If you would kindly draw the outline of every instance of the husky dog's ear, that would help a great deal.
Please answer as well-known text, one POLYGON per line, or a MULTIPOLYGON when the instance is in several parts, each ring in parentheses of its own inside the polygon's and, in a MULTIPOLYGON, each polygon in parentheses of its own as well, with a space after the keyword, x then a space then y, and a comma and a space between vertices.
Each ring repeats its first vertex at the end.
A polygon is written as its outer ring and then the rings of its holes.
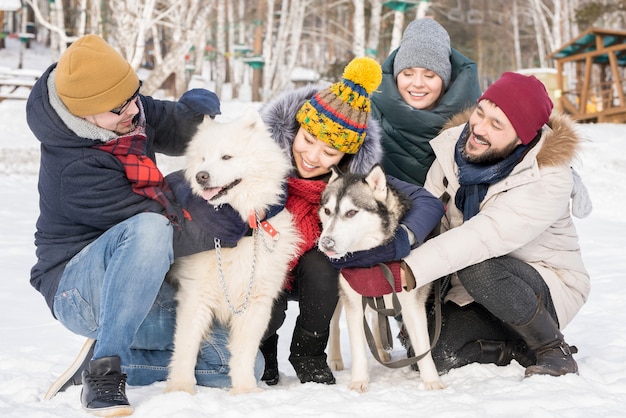
POLYGON ((387 183, 385 173, 381 165, 379 164, 375 164, 365 178, 365 181, 373 192, 376 199, 379 200, 384 200, 387 195, 387 183))
POLYGON ((332 183, 333 182, 343 175, 343 174, 337 165, 332 165, 330 168, 331 172, 331 176, 329 179, 328 184, 332 183))

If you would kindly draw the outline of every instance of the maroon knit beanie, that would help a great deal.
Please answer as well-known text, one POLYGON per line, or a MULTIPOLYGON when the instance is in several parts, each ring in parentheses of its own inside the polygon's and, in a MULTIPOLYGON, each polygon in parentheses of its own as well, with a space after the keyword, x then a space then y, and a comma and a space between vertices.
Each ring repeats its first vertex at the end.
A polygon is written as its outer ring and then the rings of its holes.
POLYGON ((534 76, 527 76, 512 72, 504 72, 501 77, 485 91, 478 101, 485 99, 489 100, 501 109, 510 121, 522 143, 527 144, 531 142, 543 125, 548 122, 553 106, 552 102, 543 83, 534 76))

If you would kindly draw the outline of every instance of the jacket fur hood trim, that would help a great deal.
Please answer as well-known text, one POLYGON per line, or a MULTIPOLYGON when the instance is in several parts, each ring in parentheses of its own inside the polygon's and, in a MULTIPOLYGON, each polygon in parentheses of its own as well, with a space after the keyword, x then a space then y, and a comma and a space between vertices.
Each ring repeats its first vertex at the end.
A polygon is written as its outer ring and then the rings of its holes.
MULTIPOLYGON (((293 160, 291 146, 300 126, 296 118, 296 114, 302 105, 319 91, 327 87, 323 85, 309 85, 298 89, 282 92, 260 109, 260 113, 272 137, 288 155, 293 160)), ((350 156, 349 168, 350 172, 366 174, 373 165, 381 161, 383 153, 381 141, 381 135, 382 131, 379 122, 370 116, 364 142, 357 153, 350 156)))
MULTIPOLYGON (((542 128, 542 145, 536 157, 539 167, 543 167, 563 165, 569 165, 573 160, 577 158, 577 152, 582 140, 576 129, 575 121, 569 116, 560 112, 553 112, 547 125, 542 128)), ((442 132, 450 128, 468 123, 468 120, 474 109, 473 107, 455 115, 443 126, 442 132)))

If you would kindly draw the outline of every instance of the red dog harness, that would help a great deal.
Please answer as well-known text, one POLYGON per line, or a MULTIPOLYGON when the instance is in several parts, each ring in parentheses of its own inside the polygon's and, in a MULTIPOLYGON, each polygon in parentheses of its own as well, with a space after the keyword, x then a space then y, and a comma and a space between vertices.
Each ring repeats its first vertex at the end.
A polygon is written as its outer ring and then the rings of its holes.
MULTIPOLYGON (((367 268, 346 268, 341 270, 341 273, 353 289, 362 296, 367 297, 377 297, 392 293, 392 289, 390 284, 385 277, 380 266, 374 266, 367 268)), ((398 293, 402 291, 400 272, 400 261, 394 261, 383 264, 387 265, 393 274, 395 291, 398 293)))

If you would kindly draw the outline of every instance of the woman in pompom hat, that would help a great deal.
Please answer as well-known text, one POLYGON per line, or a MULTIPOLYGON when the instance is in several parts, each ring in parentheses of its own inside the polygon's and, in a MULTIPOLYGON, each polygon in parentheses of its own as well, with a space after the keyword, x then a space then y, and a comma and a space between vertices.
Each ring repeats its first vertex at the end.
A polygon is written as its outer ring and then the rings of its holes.
POLYGON ((525 376, 540 375, 558 376, 579 372, 574 356, 576 350, 567 344, 561 331, 571 322, 587 300, 590 290, 590 278, 583 262, 573 218, 586 216, 590 207, 589 198, 571 167, 582 142, 571 119, 555 111, 544 85, 535 77, 507 71, 483 93, 471 115, 468 111, 460 125, 447 128, 431 142, 436 158, 427 176, 425 187, 435 195, 447 200, 447 209, 438 235, 412 251, 405 259, 420 286, 451 274, 451 286, 442 309, 443 323, 441 335, 432 353, 440 372, 475 362, 505 365, 514 360, 526 368, 525 376))
POLYGON ((422 18, 410 22, 405 30, 399 47, 391 53, 382 65, 383 79, 380 87, 372 96, 372 111, 374 118, 381 122, 383 128, 382 141, 384 151, 383 166, 387 173, 405 181, 420 185, 424 184, 427 172, 434 159, 434 154, 428 142, 437 135, 449 118, 463 110, 474 105, 480 94, 480 90, 476 64, 450 46, 450 38, 446 30, 432 18, 422 18))
MULTIPOLYGON (((328 339, 330 322, 338 300, 338 271, 324 254, 317 249, 316 243, 322 228, 317 214, 321 194, 330 176, 330 167, 335 164, 344 172, 367 173, 382 157, 379 124, 370 117, 370 97, 381 81, 381 69, 379 64, 371 58, 355 58, 346 66, 341 80, 327 87, 309 86, 284 92, 261 109, 261 114, 273 137, 289 155, 293 163, 293 171, 288 183, 286 207, 294 216, 303 240, 292 266, 285 290, 276 302, 270 323, 261 347, 266 363, 263 379, 267 384, 277 384, 279 377, 277 358, 277 331, 284 322, 288 299, 299 301, 300 312, 292 337, 289 359, 302 383, 309 382, 333 384, 335 379, 327 363, 325 351, 328 339)), ((394 240, 388 244, 361 255, 369 265, 404 258, 412 246, 422 243, 440 219, 443 212, 442 204, 424 189, 390 177, 388 182, 412 198, 413 208, 403 220, 394 240)))
MULTIPOLYGON (((53 315, 69 330, 89 338, 73 364, 51 387, 45 397, 49 399, 71 385, 83 384, 81 401, 85 409, 96 414, 108 413, 123 415, 133 412, 125 392, 125 384, 146 385, 166 378, 173 345, 175 290, 164 278, 174 257, 212 248, 215 235, 196 228, 191 220, 185 218, 167 182, 155 164, 155 154, 182 155, 189 141, 206 115, 213 117, 221 112, 217 95, 207 90, 197 89, 186 92, 177 102, 158 100, 140 94, 141 81, 128 62, 98 35, 87 35, 78 39, 63 53, 58 62, 48 68, 34 86, 27 102, 27 122, 41 145, 41 163, 39 175, 40 210, 35 237, 37 261, 31 272, 31 283, 45 298, 53 315)), ((221 329, 212 336, 212 343, 203 347, 197 375, 199 385, 228 386, 227 330, 221 329)), ((224 224, 240 218, 236 216, 214 220, 213 224, 224 224)), ((227 241, 236 242, 247 228, 227 241)), ((256 369, 260 378, 260 360, 256 369)))

